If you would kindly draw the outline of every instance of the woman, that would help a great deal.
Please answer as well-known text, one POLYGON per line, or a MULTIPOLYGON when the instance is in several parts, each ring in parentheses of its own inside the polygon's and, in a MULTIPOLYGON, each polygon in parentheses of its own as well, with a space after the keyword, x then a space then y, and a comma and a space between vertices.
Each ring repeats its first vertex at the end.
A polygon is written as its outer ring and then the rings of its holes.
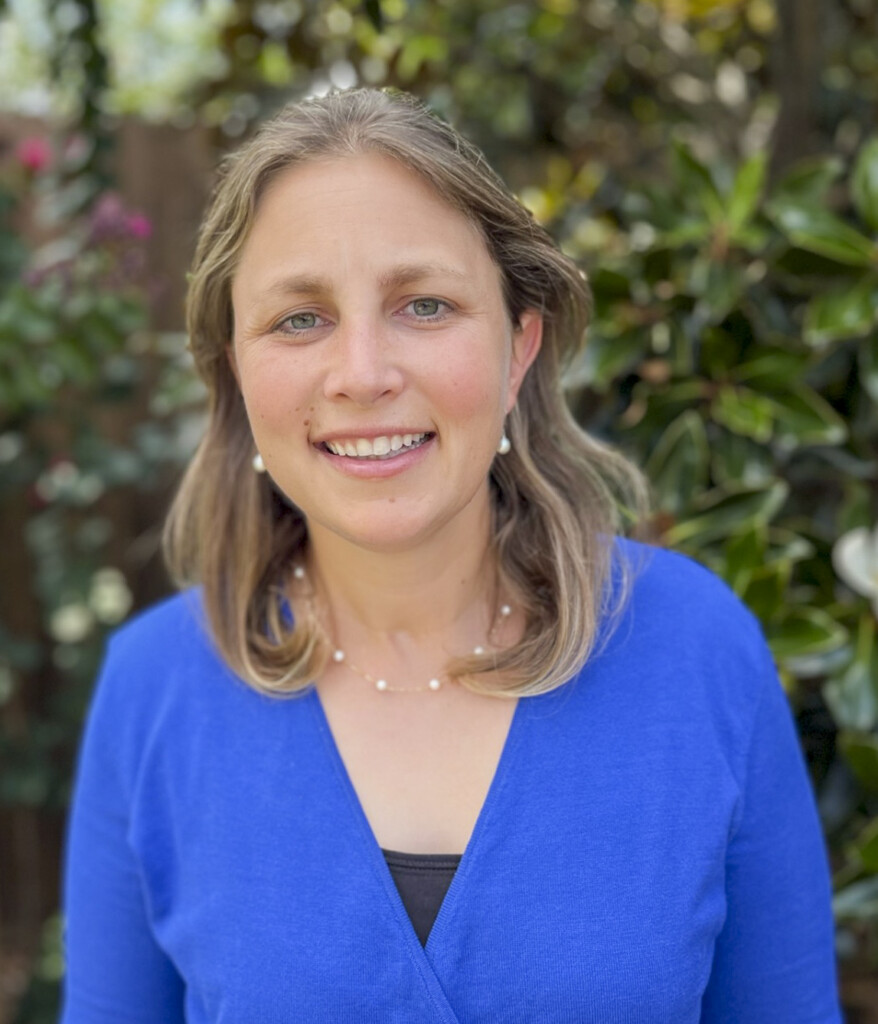
POLYGON ((632 515, 644 504, 638 472, 578 431, 562 404, 559 369, 581 341, 588 307, 585 281, 464 140, 410 99, 362 89, 287 108, 228 162, 203 225, 190 284, 189 326, 196 363, 211 392, 210 425, 170 516, 169 561, 180 580, 201 584, 128 625, 112 641, 84 742, 68 846, 66 1024, 101 1022, 573 1022, 837 1022, 827 871, 818 822, 786 703, 756 623, 716 579, 685 559, 618 540, 620 506, 632 515))

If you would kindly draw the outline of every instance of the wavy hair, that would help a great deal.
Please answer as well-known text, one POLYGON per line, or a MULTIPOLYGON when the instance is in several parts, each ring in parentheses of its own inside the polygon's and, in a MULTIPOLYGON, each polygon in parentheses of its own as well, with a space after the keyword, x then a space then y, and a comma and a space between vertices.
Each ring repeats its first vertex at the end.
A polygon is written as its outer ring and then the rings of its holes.
POLYGON ((499 652, 455 660, 447 672, 477 692, 514 696, 546 692, 564 683, 580 669, 625 602, 634 570, 611 540, 646 511, 646 488, 640 472, 621 455, 581 431, 569 412, 561 387, 562 369, 583 345, 591 298, 585 276, 511 193, 476 147, 409 95, 360 88, 290 105, 262 126, 249 142, 223 160, 214 192, 202 224, 189 281, 187 323, 193 360, 210 393, 206 433, 183 479, 166 523, 165 550, 169 570, 180 585, 200 584, 211 632, 222 657, 249 685, 273 695, 298 693, 323 671, 330 652, 319 626, 307 620, 292 625, 285 616, 281 596, 292 565, 302 559, 307 541, 307 522, 266 477, 251 470, 255 449, 241 395, 226 354, 233 335, 231 284, 244 245, 266 187, 283 169, 312 160, 375 152, 392 158, 420 176, 445 201, 476 225, 501 275, 505 302, 513 325, 527 308, 541 311, 545 325, 541 351, 526 375, 507 427, 513 450, 494 460, 490 472, 498 591, 515 597, 526 621, 519 643, 499 652))

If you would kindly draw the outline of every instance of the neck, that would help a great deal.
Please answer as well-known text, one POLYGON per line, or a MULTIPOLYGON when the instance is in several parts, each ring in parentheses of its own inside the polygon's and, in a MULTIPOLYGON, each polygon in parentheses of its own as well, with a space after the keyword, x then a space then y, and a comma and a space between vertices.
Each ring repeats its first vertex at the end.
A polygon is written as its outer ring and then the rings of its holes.
POLYGON ((490 508, 486 508, 478 524, 469 520, 459 528, 452 527, 410 549, 377 551, 365 549, 316 527, 309 528, 310 544, 308 573, 329 608, 333 620, 349 635, 351 631, 389 636, 403 634, 413 639, 452 635, 462 630, 470 634, 475 620, 478 629, 483 629, 489 615, 488 602, 493 598, 494 570, 490 541, 490 508))

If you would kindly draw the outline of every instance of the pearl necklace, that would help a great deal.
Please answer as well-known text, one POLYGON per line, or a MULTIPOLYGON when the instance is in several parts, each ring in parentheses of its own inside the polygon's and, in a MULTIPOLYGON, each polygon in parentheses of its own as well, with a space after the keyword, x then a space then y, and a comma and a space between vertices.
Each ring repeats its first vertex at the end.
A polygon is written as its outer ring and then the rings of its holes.
MULTIPOLYGON (((354 664, 343 649, 337 646, 327 632, 316 613, 313 600, 313 594, 308 594, 307 598, 312 617, 324 634, 332 650, 332 659, 336 664, 343 665, 368 682, 380 693, 418 693, 427 691, 438 692, 442 686, 442 680, 439 674, 430 678, 426 686, 410 688, 392 686, 385 677, 373 675, 354 664)), ((507 619, 512 613, 511 605, 503 604, 498 608, 498 616, 494 621, 487 635, 487 642, 491 642, 500 622, 507 619)), ((307 577, 304 567, 297 565, 292 573, 297 581, 305 581, 307 577)), ((480 656, 486 653, 486 645, 478 645, 473 648, 473 655, 480 656)))

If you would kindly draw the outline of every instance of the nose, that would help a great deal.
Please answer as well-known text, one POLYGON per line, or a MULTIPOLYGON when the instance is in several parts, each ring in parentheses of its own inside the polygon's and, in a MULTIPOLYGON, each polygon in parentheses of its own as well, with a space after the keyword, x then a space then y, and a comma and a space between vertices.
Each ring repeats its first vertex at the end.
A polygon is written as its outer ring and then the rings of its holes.
POLYGON ((333 344, 328 347, 330 358, 324 380, 324 394, 330 399, 345 398, 361 406, 371 405, 383 398, 399 393, 403 385, 403 373, 398 363, 396 350, 392 342, 391 333, 378 317, 352 316, 338 323, 333 333, 333 344))

